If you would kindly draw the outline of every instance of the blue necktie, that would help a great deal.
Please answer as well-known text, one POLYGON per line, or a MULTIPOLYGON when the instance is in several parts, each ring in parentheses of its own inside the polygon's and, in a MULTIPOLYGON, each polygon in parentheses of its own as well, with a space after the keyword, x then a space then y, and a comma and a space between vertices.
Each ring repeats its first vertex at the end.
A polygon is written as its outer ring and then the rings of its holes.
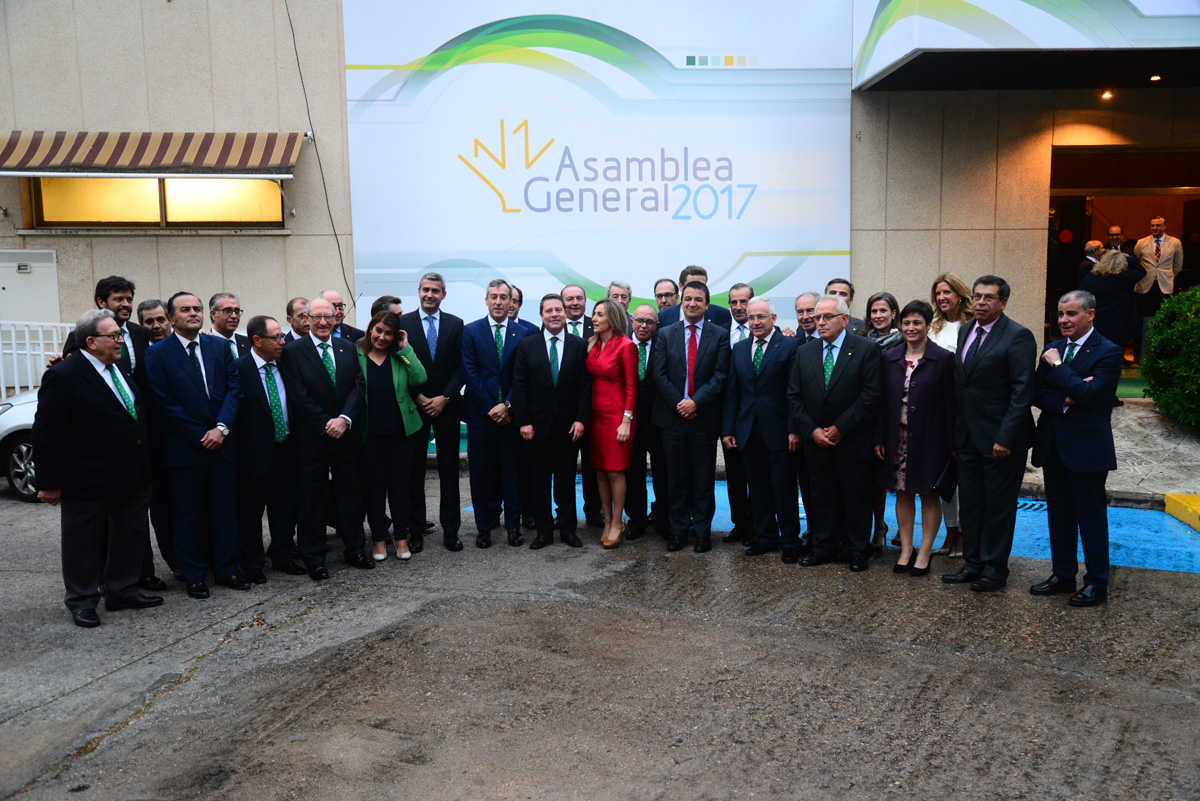
POLYGON ((437 330, 432 316, 426 316, 427 327, 426 336, 431 358, 432 359, 436 357, 437 337, 437 330))

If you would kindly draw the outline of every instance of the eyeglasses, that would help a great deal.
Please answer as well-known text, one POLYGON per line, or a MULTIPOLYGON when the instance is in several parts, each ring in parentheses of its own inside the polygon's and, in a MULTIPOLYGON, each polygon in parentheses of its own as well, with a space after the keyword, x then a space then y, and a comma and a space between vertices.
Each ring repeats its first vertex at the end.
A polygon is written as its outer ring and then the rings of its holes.
POLYGON ((996 303, 999 299, 998 295, 975 293, 972 296, 972 300, 976 302, 983 301, 990 303, 996 303))
POLYGON ((819 321, 830 322, 840 317, 845 316, 841 314, 825 313, 827 314, 814 314, 815 319, 819 321))
POLYGON ((658 320, 639 319, 641 318, 633 318, 633 322, 635 325, 654 326, 658 324, 658 320))
POLYGON ((262 335, 256 338, 266 339, 270 339, 278 341, 286 341, 286 335, 281 333, 276 335, 262 335))
POLYGON ((311 320, 316 321, 332 321, 335 319, 335 315, 317 314, 315 315, 311 315, 311 320))
POLYGON ((123 341, 125 336, 124 333, 119 331, 119 332, 113 334, 109 334, 103 335, 99 334, 93 335, 92 339, 93 338, 109 338, 117 342, 123 341))
POLYGON ((335 310, 343 310, 346 308, 346 304, 343 302, 341 303, 333 303, 331 304, 335 310))
POLYGON ((227 308, 219 309, 215 310, 217 314, 226 315, 236 315, 240 316, 243 312, 242 308, 238 308, 227 308))
POLYGON ((753 322, 762 321, 766 321, 770 319, 770 315, 764 314, 757 314, 755 315, 748 315, 746 320, 753 322))
POLYGON ((671 292, 667 293, 656 293, 654 297, 658 300, 665 300, 673 298, 677 296, 678 292, 671 292))

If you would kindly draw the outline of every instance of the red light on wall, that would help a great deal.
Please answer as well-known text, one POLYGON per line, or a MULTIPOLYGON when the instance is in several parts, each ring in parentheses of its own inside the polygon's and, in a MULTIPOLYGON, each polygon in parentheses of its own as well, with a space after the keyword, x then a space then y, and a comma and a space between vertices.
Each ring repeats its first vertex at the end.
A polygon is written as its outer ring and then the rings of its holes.
POLYGON ((1061 243, 1066 244, 1071 242, 1073 238, 1073 234, 1071 230, 1065 229, 1059 232, 1059 238, 1061 243))

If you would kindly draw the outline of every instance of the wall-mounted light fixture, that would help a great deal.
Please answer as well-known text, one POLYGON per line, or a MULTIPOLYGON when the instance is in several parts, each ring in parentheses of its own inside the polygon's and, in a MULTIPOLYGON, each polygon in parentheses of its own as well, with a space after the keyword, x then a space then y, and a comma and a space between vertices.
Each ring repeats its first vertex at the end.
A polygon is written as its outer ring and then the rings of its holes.
POLYGON ((1160 75, 1153 75, 1148 79, 1153 82, 1162 80, 1160 75))
POLYGON ((1101 99, 1108 100, 1112 99, 1113 95, 1110 90, 1105 90, 1101 96, 1101 99))

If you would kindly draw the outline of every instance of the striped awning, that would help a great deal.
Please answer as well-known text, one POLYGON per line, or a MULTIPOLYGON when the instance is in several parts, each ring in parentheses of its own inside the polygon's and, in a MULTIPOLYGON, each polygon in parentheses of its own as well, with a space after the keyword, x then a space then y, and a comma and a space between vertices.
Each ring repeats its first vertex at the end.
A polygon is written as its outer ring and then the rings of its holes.
POLYGON ((55 176, 93 177, 169 177, 206 176, 290 179, 303 141, 303 133, 201 133, 13 131, 6 135, 0 132, 0 176, 40 177, 55 176))

